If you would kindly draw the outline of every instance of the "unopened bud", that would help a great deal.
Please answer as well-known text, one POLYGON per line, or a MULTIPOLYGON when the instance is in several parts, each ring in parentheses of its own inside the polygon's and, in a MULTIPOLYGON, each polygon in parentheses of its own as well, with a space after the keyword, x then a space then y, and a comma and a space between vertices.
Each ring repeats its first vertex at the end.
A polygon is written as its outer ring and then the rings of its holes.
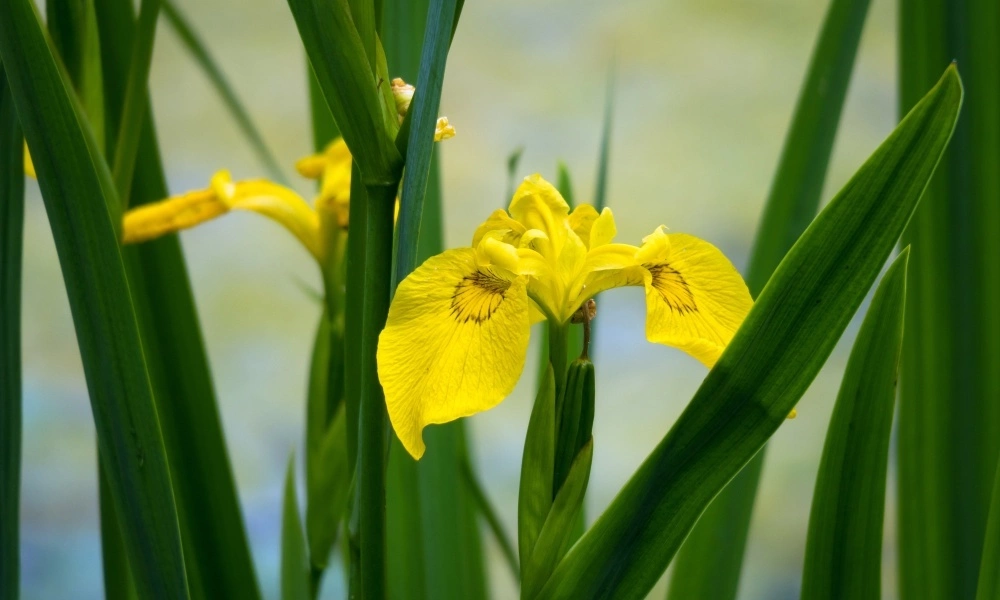
POLYGON ((415 90, 414 86, 407 84, 400 78, 396 78, 391 81, 391 89, 395 102, 398 115, 402 119, 406 115, 414 94, 415 90))

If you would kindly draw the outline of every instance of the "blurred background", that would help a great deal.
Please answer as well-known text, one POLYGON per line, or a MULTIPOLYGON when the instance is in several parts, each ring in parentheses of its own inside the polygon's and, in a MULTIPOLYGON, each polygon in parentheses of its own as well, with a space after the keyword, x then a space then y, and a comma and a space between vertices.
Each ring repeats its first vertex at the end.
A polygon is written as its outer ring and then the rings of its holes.
MULTIPOLYGON (((556 160, 566 161, 580 202, 593 193, 607 73, 613 61, 617 72, 608 202, 616 214, 620 241, 634 244, 660 224, 710 240, 743 269, 826 2, 785 0, 621 0, 470 0, 465 6, 448 64, 441 110, 457 128, 459 136, 441 145, 447 245, 468 245, 474 228, 494 209, 506 206, 506 157, 523 145, 518 177, 537 172, 554 180, 556 160)), ((255 214, 237 213, 181 234, 254 556, 266 597, 277 598, 282 481, 288 453, 301 447, 308 359, 320 308, 307 290, 321 288, 314 262, 291 235, 255 214)), ((24 288, 24 465, 22 493, 22 588, 25 599, 102 596, 95 445, 90 407, 59 266, 37 185, 29 182, 26 212, 24 288)), ((596 322, 598 401, 594 431, 596 450, 587 508, 592 521, 674 422, 707 371, 680 351, 645 342, 643 294, 635 288, 603 293, 596 322)), ((178 1, 224 69, 291 178, 295 160, 311 151, 304 57, 288 7, 279 0, 178 1)), ((812 387, 770 445, 747 552, 741 598, 797 598, 810 500, 825 431, 857 319, 812 387)), ((151 94, 171 191, 204 187, 215 170, 228 167, 238 179, 266 174, 203 76, 170 29, 161 22, 151 76, 151 94)), ((896 123, 894 2, 872 3, 823 198, 835 193, 896 123)), ((470 419, 475 458, 481 477, 510 532, 516 532, 516 498, 522 446, 535 385, 534 346, 519 387, 500 407, 470 419)), ((895 597, 894 485, 888 488, 883 586, 886 598, 895 597)), ((495 598, 516 598, 514 582, 487 533, 495 598)), ((323 597, 342 598, 342 581, 328 578, 323 597)), ((294 179, 299 192, 310 195, 310 183, 294 179)), ((663 597, 663 581, 651 597, 663 597)))

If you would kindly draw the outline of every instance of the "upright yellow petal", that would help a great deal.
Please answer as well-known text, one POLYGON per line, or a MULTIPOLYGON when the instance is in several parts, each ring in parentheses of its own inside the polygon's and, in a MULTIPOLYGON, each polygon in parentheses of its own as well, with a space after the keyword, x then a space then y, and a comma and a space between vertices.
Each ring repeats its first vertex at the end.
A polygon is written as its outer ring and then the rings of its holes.
POLYGON ((377 357, 379 379, 384 390, 389 418, 398 437, 411 455, 419 459, 425 451, 421 430, 428 424, 444 423, 491 408, 500 402, 512 391, 523 369, 529 340, 531 311, 523 277, 513 276, 498 269, 479 268, 473 249, 463 248, 447 251, 426 261, 399 285, 389 311, 387 324, 380 336, 377 357))
POLYGON ((569 207, 556 188, 537 174, 526 177, 517 189, 509 207, 511 217, 522 224, 526 229, 536 229, 544 232, 552 242, 555 252, 560 251, 568 229, 568 221, 569 207))
POLYGON ((610 243, 617 233, 615 222, 611 210, 605 207, 599 215, 594 207, 588 204, 581 204, 575 208, 568 218, 571 229, 575 232, 588 248, 592 249, 610 243))
POLYGON ((748 289, 736 269, 719 250, 707 242, 686 234, 667 234, 660 229, 645 240, 643 248, 637 255, 645 272, 643 278, 646 291, 647 314, 646 333, 650 341, 681 348, 710 368, 714 365, 751 308, 752 302, 748 289))

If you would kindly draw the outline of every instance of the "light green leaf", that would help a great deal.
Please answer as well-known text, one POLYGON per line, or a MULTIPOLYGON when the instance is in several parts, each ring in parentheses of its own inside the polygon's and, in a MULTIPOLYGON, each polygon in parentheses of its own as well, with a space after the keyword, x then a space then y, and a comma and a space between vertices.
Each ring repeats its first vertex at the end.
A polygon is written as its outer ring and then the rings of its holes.
POLYGON ((566 543, 573 531, 573 525, 583 507, 583 502, 590 474, 593 455, 593 442, 592 437, 582 448, 574 460, 565 481, 552 503, 551 508, 539 533, 528 560, 523 567, 522 590, 522 598, 527 599, 535 598, 549 576, 566 551, 566 543))
POLYGON ((518 541, 520 564, 525 565, 530 558, 545 520, 550 511, 554 495, 553 482, 556 436, 555 397, 555 385, 553 371, 550 365, 546 370, 533 405, 525 440, 520 477, 518 509, 518 541))
POLYGON ((904 250, 887 271, 876 291, 851 353, 828 429, 812 502, 801 595, 804 600, 838 599, 878 600, 881 596, 882 532, 890 436, 902 337, 908 249, 904 250))
POLYGON ((145 598, 187 598, 188 592, 169 471, 135 313, 116 236, 115 223, 108 207, 118 205, 110 174, 77 107, 70 85, 63 77, 45 37, 37 11, 29 0, 4 0, 0 5, 0 54, 33 158, 63 273, 92 404, 100 452, 120 518, 139 594, 145 598))
POLYGON ((779 266, 743 324, 682 415, 605 512, 560 565, 539 597, 550 598, 643 597, 653 586, 708 503, 776 431, 815 376, 864 297, 914 209, 952 133, 961 103, 962 87, 956 68, 951 66, 938 83, 875 152, 805 232, 779 266))

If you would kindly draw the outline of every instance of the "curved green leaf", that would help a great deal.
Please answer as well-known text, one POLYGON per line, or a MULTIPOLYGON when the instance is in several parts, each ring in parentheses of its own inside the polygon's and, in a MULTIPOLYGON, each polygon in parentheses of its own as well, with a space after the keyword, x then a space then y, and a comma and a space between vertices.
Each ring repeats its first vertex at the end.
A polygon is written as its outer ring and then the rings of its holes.
POLYGON ((898 367, 902 340, 907 263, 910 249, 904 249, 883 277, 860 329, 847 365, 828 430, 813 497, 805 559, 801 597, 805 600, 839 599, 878 600, 881 596, 882 537, 888 455, 898 367))
POLYGON ((559 566, 540 596, 544 598, 642 598, 653 586, 708 503, 776 431, 819 370, 880 270, 916 205, 952 133, 962 100, 962 85, 953 65, 814 221, 783 260, 743 324, 678 421, 604 513, 559 566))
POLYGON ((281 545, 281 600, 312 600, 310 589, 310 573, 309 562, 296 493, 294 462, 294 455, 291 455, 287 464, 284 490, 282 514, 281 545))
POLYGON ((976 600, 1000 600, 1000 465, 998 469, 993 488, 989 520, 985 533, 985 541, 979 575, 979 579, 976 600))
POLYGON ((44 34, 36 8, 29 0, 3 0, 0 4, 0 53, 35 165, 61 265, 91 398, 101 456, 120 518, 136 584, 142 598, 187 598, 188 592, 170 476, 137 323, 114 224, 108 207, 118 204, 110 174, 81 115, 69 84, 64 78, 44 34))

